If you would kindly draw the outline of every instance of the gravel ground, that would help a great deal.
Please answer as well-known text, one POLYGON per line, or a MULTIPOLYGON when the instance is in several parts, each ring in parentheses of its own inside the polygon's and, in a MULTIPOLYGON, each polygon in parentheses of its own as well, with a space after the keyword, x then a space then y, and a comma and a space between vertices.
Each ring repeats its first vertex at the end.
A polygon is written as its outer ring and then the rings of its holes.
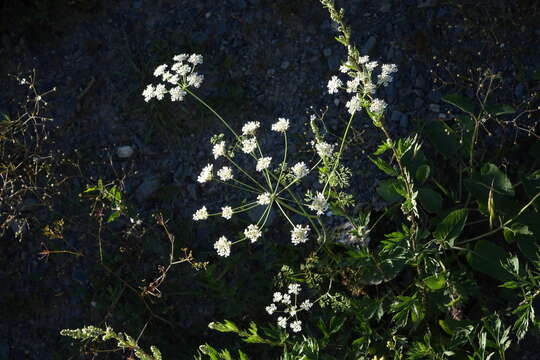
MULTIPOLYGON (((57 159, 79 159, 81 176, 65 174, 75 198, 87 183, 98 178, 121 179, 129 203, 142 218, 165 207, 185 222, 206 197, 219 202, 234 195, 198 185, 195 178, 210 156, 210 136, 223 130, 209 113, 190 103, 173 106, 145 104, 141 94, 155 67, 181 52, 203 53, 206 61, 200 70, 206 77, 199 93, 237 127, 247 120, 259 120, 267 128, 278 117, 290 117, 296 136, 293 151, 308 140, 302 131, 311 111, 327 111, 329 129, 338 129, 344 118, 343 100, 330 97, 326 92, 326 81, 336 72, 345 51, 334 41, 335 29, 317 0, 222 0, 218 1, 122 0, 91 2, 92 6, 72 6, 49 13, 50 21, 21 25, 25 15, 6 12, 0 34, 0 112, 15 113, 18 92, 15 80, 4 76, 35 69, 40 89, 58 88, 47 105, 53 120, 48 125, 51 138, 44 148, 57 159), (116 155, 119 146, 129 146, 135 152, 123 160, 116 155)), ((524 110, 535 98, 536 86, 529 81, 540 59, 538 9, 534 1, 519 1, 506 4, 503 0, 482 2, 419 0, 342 1, 355 41, 365 54, 384 62, 396 63, 400 69, 394 82, 382 94, 392 107, 387 116, 392 133, 404 135, 418 122, 449 116, 449 108, 441 100, 442 95, 456 90, 473 95, 474 81, 485 68, 503 74, 502 100, 524 110)), ((63 359, 68 343, 57 335, 60 328, 76 327, 102 319, 92 304, 93 278, 97 276, 90 260, 70 257, 50 257, 47 262, 38 258, 44 242, 39 230, 33 230, 20 242, 9 233, 0 246, 6 257, 0 261, 0 279, 6 286, 0 304, 0 359, 63 359)), ((356 140, 366 148, 366 154, 347 154, 357 174, 352 189, 361 203, 378 201, 373 194, 377 173, 365 156, 377 143, 378 136, 370 126, 359 124, 356 140)), ((212 306, 205 302, 185 305, 187 314, 206 314, 194 322, 212 320, 212 306)), ((76 242, 82 230, 70 228, 69 235, 84 253, 96 255, 95 242, 76 242)), ((208 231, 195 228, 195 237, 204 240, 189 247, 209 250, 208 231)), ((515 359, 535 359, 531 352, 525 351, 515 359)), ((42 225, 49 223, 50 215, 43 215, 42 225)), ((279 146, 273 139, 264 146, 279 146)), ((124 220, 117 228, 129 226, 124 220)))

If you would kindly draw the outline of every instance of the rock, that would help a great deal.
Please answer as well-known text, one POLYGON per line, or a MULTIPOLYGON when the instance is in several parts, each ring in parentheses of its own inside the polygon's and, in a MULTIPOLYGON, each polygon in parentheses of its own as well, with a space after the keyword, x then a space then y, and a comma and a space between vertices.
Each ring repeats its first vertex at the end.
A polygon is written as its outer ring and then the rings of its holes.
POLYGON ((290 66, 290 62, 286 61, 283 61, 281 64, 281 69, 285 70, 290 66))
POLYGON ((142 0, 135 0, 133 3, 133 8, 138 9, 140 9, 141 8, 143 4, 142 5, 142 0))
POLYGON ((415 98, 414 107, 416 109, 418 109, 422 107, 424 103, 423 99, 419 97, 417 97, 415 98))
POLYGON ((375 47, 376 41, 376 36, 372 35, 373 36, 370 36, 366 42, 362 47, 362 55, 364 55, 369 54, 374 47, 375 47))
POLYGON ((131 157, 134 153, 134 151, 133 147, 132 147, 128 145, 124 146, 121 146, 117 148, 117 155, 118 157, 123 159, 131 157))
POLYGON ((429 104, 429 109, 431 112, 438 113, 440 112, 440 105, 436 104, 429 104))
POLYGON ((404 114, 403 115, 400 119, 399 124, 399 125, 401 128, 406 129, 408 126, 408 115, 404 114))
POLYGON ((332 53, 332 50, 329 48, 327 48, 323 50, 323 53, 325 57, 329 57, 332 53))
POLYGON ((137 201, 142 202, 150 198, 159 188, 161 183, 159 178, 151 176, 145 179, 139 186, 136 191, 136 197, 137 201))

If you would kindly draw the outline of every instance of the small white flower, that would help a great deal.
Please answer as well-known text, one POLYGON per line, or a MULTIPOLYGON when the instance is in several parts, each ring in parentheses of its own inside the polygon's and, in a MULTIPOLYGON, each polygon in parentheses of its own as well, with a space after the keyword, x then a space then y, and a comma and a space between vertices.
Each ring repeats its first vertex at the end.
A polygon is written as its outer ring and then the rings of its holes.
POLYGON ((188 85, 192 86, 196 88, 199 88, 202 83, 203 79, 204 79, 204 75, 200 75, 196 73, 191 73, 191 74, 187 76, 187 81, 188 85))
POLYGON ((353 114, 357 111, 361 109, 361 100, 355 95, 354 94, 350 101, 347 102, 346 105, 350 114, 352 115, 353 114))
POLYGON ((151 84, 146 87, 142 94, 145 100, 145 102, 147 102, 153 98, 154 96, 155 98, 155 87, 151 84))
POLYGON ((242 128, 242 131, 243 135, 254 135, 256 131, 260 126, 260 122, 253 121, 249 121, 251 122, 247 122, 242 128))
POLYGON ((213 172, 212 174, 213 168, 213 164, 208 164, 208 165, 204 167, 199 176, 197 180, 200 183, 204 183, 209 181, 212 180, 213 176, 213 172))
POLYGON ((167 91, 164 84, 158 84, 155 89, 154 92, 155 97, 159 100, 162 100, 167 92, 167 91))
POLYGON ((374 99, 370 105, 370 111, 378 115, 382 114, 384 111, 386 107, 386 103, 382 100, 378 99, 374 99))
POLYGON ((275 292, 273 295, 273 302, 279 302, 281 301, 283 297, 281 293, 282 292, 275 292))
POLYGON ((292 306, 290 307, 284 311, 288 313, 289 313, 290 316, 295 316, 298 311, 298 308, 296 306, 292 306))
POLYGON ((257 160, 256 171, 260 172, 268 168, 269 168, 272 158, 273 157, 263 157, 257 160))
POLYGON ((284 118, 279 118, 277 122, 272 125, 271 130, 277 132, 281 132, 283 133, 287 131, 289 127, 289 120, 284 118))
POLYGON ((250 239, 252 243, 256 242, 262 235, 262 234, 258 226, 254 224, 251 224, 244 230, 244 234, 246 238, 250 239))
POLYGON ((347 90, 346 88, 347 93, 352 93, 356 92, 360 84, 361 80, 362 79, 358 76, 357 75, 354 79, 347 81, 347 90))
POLYGON ((363 87, 364 93, 373 95, 375 92, 376 88, 374 84, 370 81, 368 82, 364 82, 363 87))
POLYGON ((180 87, 174 87, 169 91, 171 96, 171 100, 174 101, 182 101, 184 98, 186 94, 186 92, 180 87))
POLYGON ((225 181, 232 180, 233 178, 233 173, 231 168, 227 166, 225 166, 218 170, 217 175, 220 179, 220 180, 225 181))
POLYGON ((301 285, 296 283, 292 283, 294 284, 289 284, 288 289, 288 293, 290 294, 299 295, 299 294, 301 290, 301 285))
POLYGON ((341 70, 339 71, 343 73, 347 73, 351 70, 350 66, 352 65, 348 62, 350 61, 348 61, 346 62, 340 66, 339 70, 341 70))
POLYGON ((293 332, 300 332, 302 329, 302 322, 300 320, 296 320, 291 323, 290 326, 293 332))
POLYGON ((329 157, 333 154, 334 146, 334 145, 326 143, 327 142, 320 142, 315 145, 316 151, 318 155, 322 158, 326 158, 329 157))
POLYGON ((366 64, 369 60, 369 56, 365 55, 367 56, 363 56, 359 58, 360 65, 361 64, 366 64))
POLYGON ((190 73, 191 69, 191 68, 189 65, 180 63, 175 63, 171 68, 171 70, 175 72, 180 76, 184 76, 190 73))
POLYGON ((179 80, 179 75, 177 74, 173 74, 175 75, 171 75, 166 81, 172 84, 173 85, 177 85, 179 80))
POLYGON ((365 64, 366 70, 369 72, 373 71, 378 65, 378 62, 376 61, 372 61, 365 64))
POLYGON ((294 245, 298 245, 299 244, 304 243, 308 240, 307 235, 310 230, 310 229, 309 225, 301 226, 303 225, 295 225, 293 229, 291 231, 291 240, 294 245))
POLYGON ((198 65, 203 63, 203 56, 198 54, 191 54, 193 55, 189 56, 188 61, 194 65, 198 65))
POLYGON ((283 296, 281 300, 281 301, 283 304, 287 304, 287 305, 291 304, 291 296, 288 294, 283 294, 283 296))
POLYGON ((342 86, 342 82, 338 77, 334 75, 329 81, 327 86, 329 94, 331 94, 338 93, 339 87, 342 86))
POLYGON ((269 315, 272 315, 277 309, 277 308, 276 304, 272 303, 272 304, 266 307, 266 310, 269 315))
POLYGON ((160 76, 162 76, 162 80, 164 81, 168 81, 173 75, 173 74, 167 71, 166 71, 160 76))
POLYGON ((259 205, 266 205, 270 204, 272 196, 271 195, 268 191, 264 193, 257 196, 257 201, 259 205))
POLYGON ((291 169, 292 172, 294 176, 298 179, 299 179, 309 174, 309 169, 304 162, 298 162, 298 163, 294 165, 291 169))
POLYGON ((174 56, 173 59, 173 61, 177 62, 181 62, 185 61, 188 57, 188 54, 182 53, 184 54, 179 54, 174 56))
POLYGON ((233 212, 233 211, 232 207, 228 206, 224 206, 226 207, 222 207, 222 217, 228 220, 232 218, 233 212))
POLYGON ((381 68, 382 68, 382 73, 385 74, 391 74, 397 72, 397 65, 393 64, 383 64, 381 68))
POLYGON ((193 216, 193 220, 196 221, 205 220, 208 218, 208 214, 207 209, 204 205, 203 207, 195 212, 193 216))
POLYGON ((278 317, 277 323, 279 327, 286 328, 287 326, 287 319, 284 317, 278 317))
POLYGON ((310 210, 315 211, 317 215, 322 215, 328 208, 328 203, 323 193, 319 192, 318 191, 316 195, 313 199, 312 202, 308 207, 310 210))
POLYGON ((212 151, 215 159, 217 159, 221 156, 223 156, 225 155, 226 145, 225 141, 221 141, 213 146, 213 150, 212 151))
POLYGON ((309 299, 306 299, 300 306, 300 308, 307 311, 310 310, 313 305, 313 303, 311 303, 309 299))
POLYGON ((162 76, 164 74, 167 67, 167 64, 161 64, 163 65, 159 65, 155 70, 153 75, 156 77, 162 76))
POLYGON ((250 139, 246 139, 242 140, 241 144, 242 146, 242 151, 247 154, 252 153, 257 147, 257 145, 256 138, 248 138, 250 139))
POLYGON ((214 247, 217 251, 218 256, 227 257, 230 255, 230 251, 232 243, 225 236, 221 236, 218 240, 214 245, 214 247))

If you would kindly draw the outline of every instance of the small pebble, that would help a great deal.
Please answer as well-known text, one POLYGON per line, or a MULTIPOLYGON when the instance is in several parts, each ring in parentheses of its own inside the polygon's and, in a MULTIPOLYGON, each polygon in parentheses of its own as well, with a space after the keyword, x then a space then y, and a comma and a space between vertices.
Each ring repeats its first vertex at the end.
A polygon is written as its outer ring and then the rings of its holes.
POLYGON ((124 146, 121 146, 117 148, 117 156, 120 158, 128 158, 132 156, 134 152, 134 151, 133 147, 132 147, 128 145, 124 146))
POLYGON ((440 111, 440 105, 436 104, 430 104, 429 106, 429 110, 435 113, 439 113, 440 111))

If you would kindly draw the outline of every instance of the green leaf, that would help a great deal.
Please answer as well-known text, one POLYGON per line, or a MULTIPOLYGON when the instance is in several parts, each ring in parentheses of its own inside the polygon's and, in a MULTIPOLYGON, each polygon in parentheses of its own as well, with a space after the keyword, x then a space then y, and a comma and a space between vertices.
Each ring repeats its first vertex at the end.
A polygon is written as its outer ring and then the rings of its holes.
POLYGON ((450 94, 443 97, 442 100, 450 104, 455 106, 463 111, 472 115, 473 115, 474 111, 474 102, 470 99, 458 94, 450 94))
POLYGON ((399 186, 399 182, 397 180, 389 179, 388 180, 384 180, 380 182, 376 189, 377 194, 390 204, 403 200, 403 198, 396 190, 396 186, 399 186))
POLYGON ((420 184, 422 184, 426 182, 430 175, 430 169, 429 165, 425 164, 423 164, 417 168, 415 176, 417 180, 420 184))
POLYGON ((388 140, 379 145, 377 149, 374 153, 374 155, 380 155, 384 153, 388 150, 392 148, 391 147, 388 140))
POLYGON ((436 239, 442 242, 447 243, 451 246, 461 233, 464 227, 468 217, 468 209, 460 209, 453 211, 445 217, 441 223, 439 223, 434 232, 434 235, 436 239))
POLYGON ((394 177, 398 175, 397 171, 387 162, 381 158, 375 158, 369 157, 369 158, 380 170, 384 172, 388 175, 390 176, 394 176, 394 177))
POLYGON ((500 194, 508 196, 514 196, 515 193, 511 182, 507 176, 495 165, 491 163, 487 163, 482 166, 480 173, 484 180, 484 184, 489 184, 491 189, 491 183, 493 186, 494 192, 500 194))
POLYGON ((121 212, 119 211, 116 211, 112 212, 110 216, 107 219, 107 223, 109 223, 115 221, 121 214, 121 212))
POLYGON ((495 104, 493 105, 489 105, 485 107, 486 111, 492 115, 497 116, 509 114, 514 114, 516 111, 512 106, 503 104, 495 104))
POLYGON ((467 260, 472 268, 489 276, 504 282, 513 280, 512 276, 506 271, 502 265, 511 255, 506 250, 490 241, 481 238, 476 244, 474 250, 467 255, 467 260))
POLYGON ((436 121, 432 121, 426 124, 424 129, 429 139, 437 151, 438 151, 443 155, 447 157, 454 157, 457 153, 461 146, 459 140, 459 139, 454 130, 447 125, 443 121, 437 120, 436 121))
POLYGON ((424 282, 426 286, 430 289, 434 291, 442 289, 446 284, 446 279, 445 274, 441 273, 439 274, 430 276, 424 279, 424 282))
POLYGON ((430 188, 424 187, 419 189, 418 194, 418 198, 423 208, 427 211, 431 213, 437 213, 441 210, 443 198, 435 191, 430 188))

